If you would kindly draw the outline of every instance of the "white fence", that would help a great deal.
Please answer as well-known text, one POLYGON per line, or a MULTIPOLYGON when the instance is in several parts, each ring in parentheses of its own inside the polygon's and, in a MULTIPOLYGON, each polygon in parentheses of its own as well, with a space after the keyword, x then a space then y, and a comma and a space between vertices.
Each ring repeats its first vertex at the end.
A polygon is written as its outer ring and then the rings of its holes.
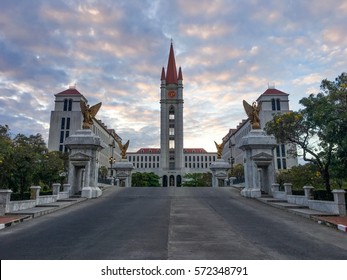
POLYGON ((31 200, 10 201, 12 191, 8 189, 0 189, 0 216, 9 213, 27 209, 35 207, 41 205, 55 202, 58 200, 65 199, 69 198, 70 194, 70 190, 71 188, 69 184, 63 184, 64 191, 60 191, 60 184, 53 184, 53 195, 40 196, 40 192, 41 186, 34 186, 30 187, 31 191, 31 200))
POLYGON ((279 184, 272 184, 272 193, 274 198, 278 199, 285 200, 289 203, 294 204, 306 206, 311 209, 329 213, 336 215, 346 216, 346 211, 345 190, 338 189, 334 189, 332 192, 334 197, 334 201, 330 201, 316 200, 313 199, 313 186, 304 186, 303 188, 305 193, 303 196, 297 195, 292 195, 292 185, 289 183, 284 183, 284 191, 279 191, 279 184))

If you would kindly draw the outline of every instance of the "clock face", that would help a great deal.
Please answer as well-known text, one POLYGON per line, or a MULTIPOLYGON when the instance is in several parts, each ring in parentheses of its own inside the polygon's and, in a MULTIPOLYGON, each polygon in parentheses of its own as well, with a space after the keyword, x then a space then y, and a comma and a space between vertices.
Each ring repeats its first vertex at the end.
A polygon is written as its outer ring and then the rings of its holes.
POLYGON ((168 94, 169 99, 170 98, 174 98, 176 96, 176 92, 174 91, 169 91, 168 94))

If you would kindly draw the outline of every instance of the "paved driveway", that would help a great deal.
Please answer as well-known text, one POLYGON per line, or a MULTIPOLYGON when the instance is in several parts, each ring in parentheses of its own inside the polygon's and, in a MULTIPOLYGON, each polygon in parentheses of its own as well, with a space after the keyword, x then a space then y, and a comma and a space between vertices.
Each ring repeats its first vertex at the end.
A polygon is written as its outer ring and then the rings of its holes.
POLYGON ((113 188, 107 190, 102 197, 84 202, 66 209, 7 228, 0 231, 0 259, 7 259, 237 259, 347 259, 347 239, 345 233, 320 225, 313 221, 264 204, 256 200, 241 197, 236 189, 229 188, 113 188))

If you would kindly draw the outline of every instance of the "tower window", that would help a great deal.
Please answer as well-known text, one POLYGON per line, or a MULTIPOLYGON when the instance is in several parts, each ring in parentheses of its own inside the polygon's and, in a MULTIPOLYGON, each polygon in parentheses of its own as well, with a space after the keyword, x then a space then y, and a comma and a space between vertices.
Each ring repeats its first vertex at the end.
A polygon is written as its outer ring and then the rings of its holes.
POLYGON ((169 147, 170 149, 174 149, 175 147, 175 141, 173 140, 169 140, 169 147))
POLYGON ((67 111, 68 105, 68 100, 66 99, 64 99, 64 106, 63 111, 67 111))
POLYGON ((65 118, 62 118, 61 123, 61 129, 65 129, 65 118))
POLYGON ((169 128, 169 135, 172 136, 174 135, 174 128, 169 128))
POLYGON ((273 99, 271 100, 272 104, 272 110, 275 111, 279 111, 281 110, 281 106, 280 99, 273 99))
POLYGON ((170 107, 169 114, 169 120, 174 120, 175 119, 175 115, 174 108, 172 107, 170 107))
POLYGON ((66 123, 66 129, 70 129, 70 119, 68 116, 66 123))
POLYGON ((68 111, 72 111, 72 99, 69 99, 68 102, 68 111))
POLYGON ((61 131, 60 136, 60 143, 63 143, 64 141, 64 131, 61 131))

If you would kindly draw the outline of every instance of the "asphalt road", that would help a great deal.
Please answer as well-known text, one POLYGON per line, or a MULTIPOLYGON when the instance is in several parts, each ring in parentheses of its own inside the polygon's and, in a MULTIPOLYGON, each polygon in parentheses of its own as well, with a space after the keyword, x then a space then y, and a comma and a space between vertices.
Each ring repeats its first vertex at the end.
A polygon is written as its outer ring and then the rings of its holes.
POLYGON ((232 188, 116 188, 105 191, 102 197, 84 202, 39 218, 34 219, 0 231, 0 256, 1 260, 33 259, 49 259, 53 260, 68 259, 88 260, 121 259, 127 260, 142 259, 233 259, 237 260, 308 259, 347 259, 347 241, 346 234, 283 210, 271 207, 256 200, 240 197, 238 191, 232 188))

